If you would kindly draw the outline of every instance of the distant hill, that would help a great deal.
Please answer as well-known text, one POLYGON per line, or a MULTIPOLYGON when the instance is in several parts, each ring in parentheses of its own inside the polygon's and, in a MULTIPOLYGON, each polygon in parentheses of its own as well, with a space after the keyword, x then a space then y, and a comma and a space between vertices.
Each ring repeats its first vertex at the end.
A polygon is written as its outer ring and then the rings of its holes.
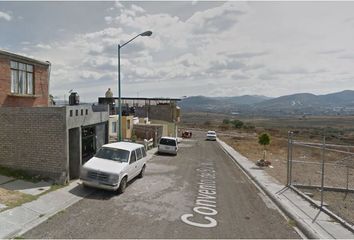
POLYGON ((302 93, 283 96, 276 98, 271 98, 263 96, 255 96, 249 95, 233 97, 212 97, 196 96, 183 99, 179 104, 183 111, 202 111, 224 113, 262 115, 345 115, 354 114, 354 91, 350 90, 345 90, 345 91, 323 95, 316 95, 309 93, 302 93))
POLYGON ((259 96, 243 95, 245 96, 225 97, 215 97, 195 96, 189 97, 184 99, 177 104, 184 110, 189 111, 203 111, 218 112, 231 111, 235 111, 246 106, 250 104, 254 104, 262 102, 271 98, 263 96, 259 96))

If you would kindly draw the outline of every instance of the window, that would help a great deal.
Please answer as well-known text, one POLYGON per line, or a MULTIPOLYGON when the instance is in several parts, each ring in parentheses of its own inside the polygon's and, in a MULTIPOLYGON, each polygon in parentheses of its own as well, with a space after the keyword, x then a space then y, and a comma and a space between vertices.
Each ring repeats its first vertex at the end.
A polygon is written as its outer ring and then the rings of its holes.
POLYGON ((70 110, 70 117, 74 116, 73 115, 73 110, 70 110))
POLYGON ((78 110, 75 110, 75 115, 78 116, 78 110))
POLYGON ((143 156, 143 155, 140 148, 138 149, 136 149, 137 160, 141 159, 143 156))
POLYGON ((117 122, 112 122, 111 126, 112 132, 112 133, 116 133, 117 131, 117 122))
POLYGON ((172 139, 165 138, 161 138, 160 142, 158 142, 162 145, 175 146, 177 146, 176 140, 172 139))
POLYGON ((135 151, 132 151, 130 159, 130 163, 128 164, 131 164, 135 162, 136 162, 136 156, 135 151))
POLYGON ((103 147, 102 149, 101 147, 95 155, 95 157, 103 159, 105 159, 122 162, 128 162, 129 152, 129 151, 121 149, 119 149, 103 147))
POLYGON ((127 123, 127 128, 129 131, 130 127, 130 120, 128 118, 127 123))
POLYGON ((81 116, 83 116, 83 109, 81 109, 81 116))
POLYGON ((88 110, 87 108, 85 114, 88 115, 88 110))
POLYGON ((142 154, 143 152, 143 157, 146 157, 147 155, 145 149, 146 148, 141 148, 142 154))
POLYGON ((19 94, 32 95, 34 94, 33 85, 34 87, 33 70, 33 65, 27 64, 22 63, 14 61, 11 61, 10 66, 11 64, 11 93, 19 94))

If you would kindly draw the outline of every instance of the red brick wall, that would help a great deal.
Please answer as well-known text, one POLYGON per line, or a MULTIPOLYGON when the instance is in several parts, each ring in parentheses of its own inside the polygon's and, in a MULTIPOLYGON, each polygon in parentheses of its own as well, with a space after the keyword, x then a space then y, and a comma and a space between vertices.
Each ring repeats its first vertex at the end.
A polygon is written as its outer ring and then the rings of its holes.
POLYGON ((13 107, 43 107, 48 106, 48 97, 49 93, 48 86, 48 66, 40 64, 8 57, 9 56, 0 55, 0 106, 13 107), (17 96, 11 95, 11 79, 10 60, 12 60, 20 62, 34 65, 34 97, 22 96, 17 96))

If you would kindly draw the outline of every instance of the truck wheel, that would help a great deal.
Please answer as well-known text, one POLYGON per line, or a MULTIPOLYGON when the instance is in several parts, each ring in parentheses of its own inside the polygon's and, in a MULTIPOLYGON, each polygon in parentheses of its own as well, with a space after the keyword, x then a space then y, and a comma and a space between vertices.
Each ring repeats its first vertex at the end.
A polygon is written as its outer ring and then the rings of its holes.
POLYGON ((127 177, 124 177, 121 181, 120 185, 118 189, 118 193, 124 193, 124 192, 126 188, 127 181, 127 177))
POLYGON ((141 171, 138 176, 139 178, 143 178, 143 177, 145 173, 145 165, 144 165, 141 170, 141 171))

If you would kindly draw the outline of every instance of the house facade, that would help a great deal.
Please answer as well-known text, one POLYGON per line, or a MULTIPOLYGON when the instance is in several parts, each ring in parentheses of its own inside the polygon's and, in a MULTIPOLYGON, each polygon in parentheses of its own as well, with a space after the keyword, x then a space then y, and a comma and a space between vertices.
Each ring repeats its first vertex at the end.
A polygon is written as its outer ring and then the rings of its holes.
POLYGON ((50 62, 46 62, 37 60, 16 54, 1 50, 0 51, 0 106, 11 107, 46 107, 49 103, 49 86, 50 70, 51 66, 50 62))
POLYGON ((82 105, 55 107, 37 107, 33 108, 25 107, 0 107, 0 166, 24 170, 31 174, 38 175, 50 178, 59 183, 64 183, 71 179, 78 179, 80 171, 80 166, 95 154, 97 149, 108 142, 108 106, 94 106, 86 104, 82 105))
POLYGON ((49 106, 50 63, 40 61, 0 50, 0 166, 28 171, 28 173, 50 178, 61 184, 71 179, 75 179, 79 177, 81 165, 95 154, 97 149, 108 142, 108 127, 109 113, 107 105, 78 104, 67 106, 49 106))

